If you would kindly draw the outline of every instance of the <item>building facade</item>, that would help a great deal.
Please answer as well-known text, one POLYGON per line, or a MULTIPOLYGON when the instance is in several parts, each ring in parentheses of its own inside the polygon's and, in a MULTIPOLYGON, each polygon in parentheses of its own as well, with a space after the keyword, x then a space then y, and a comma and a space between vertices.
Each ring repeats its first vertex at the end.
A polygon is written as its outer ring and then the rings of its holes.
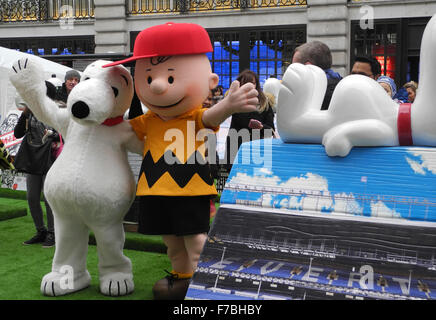
POLYGON ((280 78, 291 61, 295 47, 307 41, 318 40, 325 42, 333 52, 333 68, 344 76, 348 74, 355 55, 375 55, 382 65, 383 73, 392 76, 399 85, 409 80, 418 80, 420 42, 425 25, 432 15, 436 14, 436 0, 190 0, 1 0, 0 5, 0 46, 40 55, 82 70, 89 62, 98 58, 118 59, 131 54, 135 38, 140 31, 148 27, 170 21, 197 23, 208 29, 215 51, 209 55, 213 69, 220 77, 220 84, 227 88, 243 69, 249 68, 258 73, 262 81, 271 76, 280 78))

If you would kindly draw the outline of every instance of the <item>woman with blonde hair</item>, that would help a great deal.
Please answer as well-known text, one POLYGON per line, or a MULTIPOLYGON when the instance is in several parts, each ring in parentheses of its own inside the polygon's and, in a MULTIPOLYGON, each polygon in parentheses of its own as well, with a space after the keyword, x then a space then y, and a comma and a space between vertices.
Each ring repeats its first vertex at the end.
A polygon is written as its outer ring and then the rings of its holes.
POLYGON ((415 99, 417 90, 418 88, 418 83, 417 83, 414 81, 408 81, 403 87, 407 90, 408 96, 408 102, 413 103, 415 99))

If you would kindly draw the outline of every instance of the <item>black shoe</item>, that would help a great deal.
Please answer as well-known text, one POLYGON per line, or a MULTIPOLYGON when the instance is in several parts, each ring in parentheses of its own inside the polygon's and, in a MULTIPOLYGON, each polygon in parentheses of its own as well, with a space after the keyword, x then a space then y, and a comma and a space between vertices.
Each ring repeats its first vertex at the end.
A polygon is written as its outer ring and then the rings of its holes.
POLYGON ((155 283, 152 289, 154 300, 184 300, 187 291, 190 283, 191 278, 185 279, 179 279, 176 275, 172 274, 165 270, 169 275, 155 283))
POLYGON ((54 232, 47 232, 47 235, 44 242, 42 243, 42 247, 45 248, 49 248, 54 246, 55 244, 55 237, 54 232))
POLYGON ((42 243, 44 242, 47 236, 47 231, 45 230, 40 230, 42 231, 37 231, 37 233, 35 236, 28 240, 22 243, 25 245, 29 245, 33 244, 42 243))

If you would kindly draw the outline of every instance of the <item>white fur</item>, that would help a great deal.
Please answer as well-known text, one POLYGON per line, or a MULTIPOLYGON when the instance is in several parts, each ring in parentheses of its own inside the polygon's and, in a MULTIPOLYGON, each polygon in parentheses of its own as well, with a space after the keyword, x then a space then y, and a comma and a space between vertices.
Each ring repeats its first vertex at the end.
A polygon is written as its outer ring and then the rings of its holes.
POLYGON ((70 93, 67 103, 67 108, 59 108, 53 101, 46 97, 46 90, 40 67, 29 59, 17 61, 14 65, 16 72, 12 71, 10 78, 19 93, 39 120, 53 127, 65 137, 64 149, 47 174, 45 182, 44 193, 54 213, 55 227, 56 249, 51 272, 44 277, 41 284, 41 292, 46 295, 62 295, 82 289, 90 285, 90 277, 86 265, 89 230, 93 231, 96 238, 99 263, 100 291, 106 295, 126 295, 134 290, 131 261, 123 255, 124 233, 122 222, 135 197, 135 182, 127 158, 127 150, 141 154, 143 149, 143 143, 137 139, 129 123, 125 121, 115 126, 106 126, 101 124, 105 119, 121 115, 129 108, 133 94, 133 80, 126 68, 119 66, 105 69, 101 67, 109 61, 97 61, 88 66, 81 77, 81 81, 70 93), (73 104, 79 101, 86 102, 90 110, 89 115, 82 119, 75 118, 71 112, 73 104), (73 289, 61 284, 67 275, 60 269, 64 266, 71 266, 74 273, 73 289), (119 89, 116 98, 112 87, 119 89))
MULTIPOLYGON (((326 152, 329 156, 347 156, 353 146, 395 146, 399 144, 397 128, 398 104, 391 99, 377 82, 367 77, 359 75, 351 75, 340 81, 333 94, 328 111, 320 110, 327 83, 325 73, 318 67, 311 65, 304 65, 296 63, 289 66, 284 75, 279 93, 277 107, 277 126, 281 139, 285 142, 310 143, 321 143, 325 146, 326 152)), ((421 59, 419 87, 416 99, 412 106, 411 116, 412 136, 415 145, 436 146, 436 127, 434 118, 436 114, 436 110, 434 105, 436 86, 436 15, 428 23, 423 36, 421 51, 421 59)))

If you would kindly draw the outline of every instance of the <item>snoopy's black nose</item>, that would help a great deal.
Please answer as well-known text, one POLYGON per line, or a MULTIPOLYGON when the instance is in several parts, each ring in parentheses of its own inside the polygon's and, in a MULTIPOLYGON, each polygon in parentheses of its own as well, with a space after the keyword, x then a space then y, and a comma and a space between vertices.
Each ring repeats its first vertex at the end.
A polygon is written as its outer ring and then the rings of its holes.
POLYGON ((89 115, 90 111, 89 107, 88 106, 85 102, 81 101, 80 101, 73 103, 71 111, 74 117, 81 119, 85 118, 89 115))

